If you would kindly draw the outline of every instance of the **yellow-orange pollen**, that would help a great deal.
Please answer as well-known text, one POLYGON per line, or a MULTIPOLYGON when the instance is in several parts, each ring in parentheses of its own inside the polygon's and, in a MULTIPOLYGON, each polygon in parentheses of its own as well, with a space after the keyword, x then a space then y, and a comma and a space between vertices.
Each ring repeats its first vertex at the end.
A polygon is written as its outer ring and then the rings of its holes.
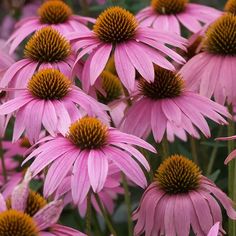
POLYGON ((226 12, 233 13, 231 14, 236 14, 236 0, 228 0, 226 4, 225 3, 225 8, 224 8, 226 12))
POLYGON ((36 32, 29 40, 26 45, 24 51, 25 57, 38 62, 56 62, 61 61, 65 59, 69 56, 71 51, 71 47, 69 41, 56 30, 51 27, 44 27, 36 32))
POLYGON ((154 82, 147 82, 145 79, 141 78, 138 85, 140 93, 151 99, 155 100, 167 98, 172 98, 180 96, 184 88, 184 82, 181 76, 175 72, 167 70, 163 68, 156 66, 155 67, 155 77, 154 82))
POLYGON ((152 0, 151 3, 152 8, 158 13, 161 14, 176 14, 184 11, 187 3, 188 3, 188 0, 152 0))
POLYGON ((42 23, 49 24, 58 24, 66 22, 72 14, 72 11, 70 7, 62 1, 58 0, 49 0, 51 1, 46 1, 46 2, 42 4, 38 10, 38 15, 40 16, 40 20, 42 23))
POLYGON ((29 215, 19 211, 13 210, 7 210, 0 213, 0 236, 38 236, 39 234, 37 229, 36 224, 33 219, 29 215))
MULTIPOLYGON (((27 200, 26 207, 25 211, 24 212, 28 214, 28 215, 32 217, 41 209, 45 206, 46 206, 47 202, 46 199, 45 199, 39 194, 38 193, 31 190, 29 193, 27 200)), ((7 208, 10 209, 11 209, 11 198, 8 198, 6 202, 7 204, 7 208)))
POLYGON ((222 16, 215 21, 207 30, 205 38, 203 42, 203 48, 204 50, 213 54, 222 55, 228 55, 235 56, 236 54, 236 16, 230 13, 229 13, 222 16))
POLYGON ((199 168, 195 163, 183 156, 179 155, 173 155, 168 158, 160 165, 155 174, 155 178, 154 179, 160 188, 164 191, 169 194, 172 194, 185 193, 198 188, 200 183, 201 173, 201 172, 199 168))
POLYGON ((99 120, 97 118, 89 117, 88 118, 87 116, 80 119, 71 125, 68 132, 67 137, 69 140, 81 149, 97 149, 105 145, 107 141, 108 131, 108 127, 99 120))
POLYGON ((101 41, 108 43, 114 43, 112 44, 120 43, 133 38, 136 32, 137 27, 138 23, 134 15, 128 11, 120 7, 116 6, 114 7, 110 7, 100 14, 96 21, 95 25, 94 25, 93 29, 95 33, 101 41))
POLYGON ((102 89, 104 90, 105 94, 100 93, 102 92, 97 91, 97 96, 99 101, 106 104, 115 100, 119 98, 122 94, 122 86, 120 81, 118 77, 110 72, 108 71, 103 71, 101 75, 102 81, 102 89))
POLYGON ((69 91, 71 85, 71 81, 63 74, 59 71, 55 69, 45 69, 41 70, 33 75, 33 77, 29 80, 28 85, 28 90, 36 97, 42 99, 49 100, 60 99, 66 96, 69 91))

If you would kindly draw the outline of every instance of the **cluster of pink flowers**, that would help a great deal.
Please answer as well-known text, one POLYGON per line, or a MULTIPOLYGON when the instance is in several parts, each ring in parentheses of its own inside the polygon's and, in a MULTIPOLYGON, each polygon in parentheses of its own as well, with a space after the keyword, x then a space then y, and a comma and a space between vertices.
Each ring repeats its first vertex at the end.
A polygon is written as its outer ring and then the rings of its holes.
MULTIPOLYGON (((212 131, 208 121, 217 125, 226 125, 232 131, 232 111, 236 106, 234 63, 236 59, 236 1, 228 0, 224 12, 185 0, 151 0, 149 6, 134 14, 119 5, 111 6, 109 1, 99 0, 98 4, 108 6, 95 19, 87 16, 77 15, 72 7, 62 0, 45 0, 41 5, 37 2, 27 18, 23 13, 23 18, 15 24, 14 30, 0 48, 0 154, 1 159, 0 172, 0 236, 64 236, 75 236, 92 235, 105 235, 96 214, 102 216, 110 234, 118 236, 112 221, 119 204, 124 198, 127 207, 129 236, 135 235, 158 236, 187 236, 191 234, 214 236, 227 234, 223 228, 222 205, 230 220, 236 220, 236 212, 233 207, 236 196, 232 196, 233 201, 209 178, 205 176, 196 163, 188 158, 187 152, 171 155, 168 145, 177 142, 187 142, 191 139, 194 161, 201 157, 194 146, 195 139, 210 138, 212 131), (80 215, 81 219, 86 218, 85 227, 76 229, 62 225, 59 219, 65 209, 80 215), (141 199, 133 205, 130 187, 143 192, 141 199), (40 183, 40 187, 34 192, 29 185, 34 181, 40 183), (188 39, 184 37, 186 30, 193 35, 188 39)), ((89 6, 93 1, 84 1, 80 4, 85 8, 83 13, 88 13, 89 6)), ((236 149, 225 159, 225 165, 236 157, 236 149)), ((232 141, 236 136, 220 139, 232 141)))

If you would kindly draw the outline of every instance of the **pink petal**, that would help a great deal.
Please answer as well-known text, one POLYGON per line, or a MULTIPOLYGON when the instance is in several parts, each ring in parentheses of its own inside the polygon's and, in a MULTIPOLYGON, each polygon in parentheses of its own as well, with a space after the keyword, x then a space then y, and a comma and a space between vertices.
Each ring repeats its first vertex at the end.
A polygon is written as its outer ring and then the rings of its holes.
POLYGON ((156 102, 153 105, 152 109, 151 118, 151 123, 153 135, 155 140, 159 142, 161 142, 162 139, 164 135, 166 129, 167 121, 167 120, 162 111, 161 104, 162 103, 156 102))
POLYGON ((187 13, 179 13, 181 14, 177 14, 176 16, 185 27, 191 31, 195 33, 196 33, 201 30, 202 26, 201 25, 194 17, 187 13))
POLYGON ((55 136, 55 132, 57 131, 57 121, 58 123, 56 112, 52 102, 50 100, 46 100, 44 106, 44 111, 43 115, 42 120, 43 125, 45 128, 50 134, 50 135, 55 136))
POLYGON ((90 181, 92 187, 94 192, 99 192, 103 189, 105 182, 107 178, 108 170, 108 162, 107 158, 102 151, 96 150, 90 150, 88 160, 88 173, 90 181))
POLYGON ((128 90, 132 91, 134 90, 135 80, 135 69, 130 60, 125 50, 125 45, 123 44, 117 44, 115 50, 114 55, 116 71, 117 71, 119 77, 124 85, 128 90))
POLYGON ((110 44, 106 44, 99 46, 96 50, 95 54, 93 56, 90 63, 90 79, 91 85, 93 85, 98 77, 101 73, 105 67, 109 58, 112 49, 112 45, 110 44))
POLYGON ((133 160, 131 156, 124 152, 119 149, 112 147, 106 147, 106 150, 103 150, 108 153, 110 159, 117 167, 121 169, 127 177, 139 186, 143 188, 147 186, 146 178, 142 170, 137 163, 133 160))
POLYGON ((124 44, 125 49, 127 54, 130 59, 130 60, 133 65, 141 75, 142 77, 148 81, 154 81, 154 68, 152 62, 148 56, 142 48, 142 46, 141 44, 134 41, 129 41, 128 43, 124 44))
POLYGON ((58 221, 61 213, 63 209, 63 202, 61 201, 53 201, 48 204, 43 208, 36 213, 33 217, 37 225, 38 230, 42 230, 48 228, 54 224, 58 221))
POLYGON ((81 204, 85 199, 90 188, 90 184, 88 174, 88 156, 89 154, 85 151, 84 151, 80 153, 80 154, 76 161, 75 161, 72 173, 72 178, 71 187, 72 195, 73 199, 76 204, 81 204))
POLYGON ((2 194, 0 194, 0 212, 6 211, 7 209, 6 203, 2 194))
POLYGON ((72 150, 72 151, 68 153, 68 152, 53 162, 49 168, 49 169, 46 176, 44 184, 44 196, 48 197, 49 196, 55 191, 62 182, 65 177, 66 177, 70 170, 72 170, 74 161, 75 161, 78 155, 78 151, 76 150, 72 150), (63 172, 61 171, 63 168, 63 172))
POLYGON ((219 232, 220 222, 217 222, 210 230, 207 236, 218 236, 219 232))

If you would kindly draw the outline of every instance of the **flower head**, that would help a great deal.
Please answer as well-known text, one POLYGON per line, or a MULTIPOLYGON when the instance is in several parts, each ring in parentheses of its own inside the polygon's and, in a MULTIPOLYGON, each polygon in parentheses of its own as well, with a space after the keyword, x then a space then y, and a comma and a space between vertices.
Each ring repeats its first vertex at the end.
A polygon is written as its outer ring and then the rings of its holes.
POLYGON ((50 26, 59 31, 62 35, 66 35, 67 33, 76 31, 81 32, 86 32, 89 30, 86 25, 89 21, 90 22, 94 23, 94 19, 88 17, 84 17, 77 15, 73 15, 73 12, 70 6, 63 1, 59 0, 48 0, 43 3, 38 9, 38 16, 28 17, 25 18, 21 21, 17 23, 17 28, 8 40, 7 43, 11 43, 10 48, 10 52, 13 52, 22 41, 28 36, 34 32, 46 26, 50 26))
POLYGON ((75 68, 76 69, 77 63, 85 54, 89 54, 88 60, 86 60, 81 78, 85 90, 88 90, 90 85, 93 85, 104 69, 110 57, 111 52, 114 51, 114 58, 116 71, 121 81, 128 90, 134 90, 135 80, 135 69, 148 81, 153 81, 154 77, 154 73, 153 64, 157 64, 167 69, 174 70, 173 65, 164 57, 167 55, 178 63, 182 64, 186 61, 173 50, 167 47, 166 44, 180 48, 185 49, 185 39, 177 35, 174 35, 167 32, 163 33, 140 25, 134 15, 125 9, 117 6, 108 8, 98 16, 93 28, 93 31, 83 34, 73 33, 69 34, 68 37, 72 43, 76 43, 76 46, 80 52, 79 53, 76 61, 75 68), (79 42, 83 42, 81 47, 79 42))
POLYGON ((27 43, 25 47, 25 52, 24 50, 25 57, 37 62, 56 62, 65 60, 70 54, 70 52, 71 48, 69 42, 57 31, 50 27, 45 27, 34 34, 27 43))
MULTIPOLYGON (((212 226, 219 221, 222 224, 221 210, 218 202, 220 202, 226 210, 228 215, 232 219, 236 219, 236 213, 233 207, 233 203, 212 181, 201 175, 200 168, 190 160, 183 156, 179 155, 173 155, 166 159, 157 170, 153 183, 148 187, 143 195, 138 208, 134 213, 133 218, 137 223, 134 230, 136 235, 142 235, 145 231, 146 235, 152 236, 157 235, 179 235, 177 236, 189 235, 191 227, 196 235, 207 235, 212 226)), ((220 232, 224 234, 224 231, 220 225, 220 232)))
POLYGON ((72 83, 65 75, 56 69, 48 68, 39 71, 32 76, 28 83, 27 88, 19 92, 19 96, 6 102, 0 106, 0 114, 10 114, 15 111, 17 111, 16 116, 16 122, 14 127, 13 140, 17 141, 25 130, 26 134, 30 141, 34 143, 38 140, 42 125, 53 137, 58 132, 65 134, 71 122, 72 122, 82 116, 83 112, 92 116, 97 116, 107 122, 109 121, 105 110, 107 109, 105 105, 99 103, 94 99, 86 94, 72 83), (37 119, 34 117, 37 112, 37 119), (79 104, 80 109, 77 108, 79 104), (24 122, 21 122, 23 118, 24 122))
POLYGON ((227 123, 225 119, 220 115, 230 117, 230 115, 224 107, 208 99, 193 92, 186 86, 181 74, 176 72, 169 71, 159 67, 155 67, 155 78, 154 82, 148 82, 141 78, 138 85, 139 93, 138 95, 134 97, 134 102, 126 114, 122 125, 122 129, 140 137, 146 137, 151 130, 156 141, 160 142, 166 132, 168 141, 174 141, 174 136, 176 136, 183 140, 187 140, 186 133, 187 133, 196 138, 200 137, 194 126, 196 126, 205 136, 210 137, 210 131, 208 126, 204 117, 209 118, 218 123, 223 124, 227 123))
POLYGON ((235 49, 236 43, 236 36, 235 32, 236 28, 236 16, 230 13, 226 13, 209 26, 203 39, 202 46, 202 52, 195 56, 183 66, 180 72, 182 74, 187 86, 192 90, 201 92, 200 94, 210 98, 214 95, 214 99, 219 103, 223 105, 226 101, 229 104, 235 100, 234 69, 234 62, 236 59, 236 53, 235 49))
POLYGON ((40 6, 38 10, 38 14, 40 18, 40 22, 44 24, 61 24, 67 22, 72 15, 72 9, 66 4, 62 1, 54 0, 50 0, 52 1, 47 1, 40 6))
POLYGON ((107 178, 108 172, 111 167, 110 163, 114 164, 119 169, 126 174, 128 178, 138 185, 142 187, 146 186, 146 179, 144 174, 138 163, 133 159, 135 159, 149 171, 149 165, 144 156, 135 148, 131 145, 136 145, 154 152, 156 151, 151 145, 136 137, 128 134, 123 133, 113 128, 108 127, 96 118, 86 116, 73 123, 72 123, 66 135, 48 139, 49 141, 41 145, 30 154, 24 162, 24 163, 36 156, 30 168, 34 176, 38 174, 42 170, 49 165, 48 173, 45 180, 45 186, 46 196, 53 194, 62 183, 63 179, 72 171, 71 180, 71 190, 73 199, 76 204, 81 204, 84 200, 91 186, 94 192, 98 193, 104 188, 107 178), (41 158, 44 158, 44 164, 41 166, 41 158), (63 167, 63 172, 60 171, 63 167))
POLYGON ((128 11, 119 7, 113 7, 107 9, 99 15, 93 27, 93 31, 102 42, 115 44, 117 43, 121 43, 134 38, 138 25, 138 23, 134 15, 128 11))
POLYGON ((41 29, 36 32, 29 40, 25 46, 24 54, 25 58, 11 65, 4 75, 0 83, 0 87, 5 87, 10 86, 18 89, 25 88, 29 80, 35 72, 45 68, 51 67, 59 70, 63 72, 67 77, 71 78, 71 70, 74 56, 73 55, 69 41, 55 29, 49 26, 41 29))
POLYGON ((15 187, 10 197, 5 200, 1 194, 0 197, 0 235, 5 235, 6 231, 10 235, 20 236, 24 235, 31 236, 38 236, 43 235, 50 229, 50 234, 57 236, 61 236, 65 234, 60 233, 60 230, 64 230, 63 232, 71 236, 75 235, 75 233, 82 236, 83 234, 71 228, 56 224, 62 211, 63 207, 63 203, 61 200, 53 201, 49 203, 41 196, 37 193, 30 190, 28 186, 30 179, 30 172, 27 172, 25 178, 22 183, 15 187))
POLYGON ((174 32, 180 34, 181 34, 181 25, 185 26, 189 30, 195 33, 199 31, 202 27, 201 23, 205 23, 209 24, 222 14, 221 12, 210 7, 198 4, 191 3, 187 0, 151 0, 150 6, 143 9, 137 14, 137 18, 143 25, 147 25, 157 29, 161 28, 164 31, 174 32))
POLYGON ((225 5, 225 6, 224 10, 227 12, 234 14, 236 14, 236 1, 234 0, 228 0, 225 5))

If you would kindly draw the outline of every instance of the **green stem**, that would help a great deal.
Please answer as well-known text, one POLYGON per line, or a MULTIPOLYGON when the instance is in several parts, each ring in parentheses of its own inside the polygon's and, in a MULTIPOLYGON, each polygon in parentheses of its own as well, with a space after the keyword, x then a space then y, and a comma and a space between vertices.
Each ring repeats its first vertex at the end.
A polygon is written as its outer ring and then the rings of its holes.
POLYGON ((92 213, 91 198, 91 192, 89 192, 87 196, 87 205, 86 220, 86 231, 88 236, 91 236, 91 217, 92 213))
POLYGON ((194 161, 197 165, 199 164, 198 161, 198 157, 196 145, 196 140, 192 137, 190 137, 191 152, 192 156, 192 157, 194 161))
POLYGON ((169 145, 168 141, 166 137, 164 137, 161 143, 162 151, 162 160, 166 159, 169 155, 170 151, 169 153, 169 145))
POLYGON ((127 207, 128 219, 128 234, 129 236, 133 236, 133 228, 132 217, 132 213, 131 202, 130 193, 126 177, 122 172, 122 183, 124 188, 125 194, 125 202, 127 207))
POLYGON ((113 236, 117 236, 117 234, 109 218, 109 216, 106 210, 103 206, 100 200, 98 195, 96 194, 95 193, 95 197, 98 205, 101 211, 107 226, 110 232, 113 236))
MULTIPOLYGON (((218 143, 220 142, 216 141, 216 144, 213 149, 211 153, 210 159, 209 162, 207 169, 206 174, 209 175, 212 173, 213 166, 215 161, 219 146, 218 147, 218 143)), ((221 137, 221 136, 223 132, 223 127, 222 125, 219 129, 219 131, 216 137, 221 137)))
MULTIPOLYGON (((228 165, 228 186, 229 196, 233 201, 234 203, 236 200, 236 187, 235 189, 236 183, 236 161, 234 158, 228 165)), ((229 220, 229 236, 235 236, 236 234, 236 222, 232 220, 229 220)), ((228 130, 228 136, 230 136, 234 135, 235 128, 234 123, 233 121, 229 121, 228 130)), ((234 142, 235 141, 231 140, 229 141, 228 142, 228 153, 233 152, 231 151, 235 148, 234 146, 234 142)), ((229 111, 232 111, 232 109, 230 106, 229 111)))
POLYGON ((0 155, 2 168, 2 172, 4 179, 5 184, 7 181, 7 172, 4 158, 4 154, 2 146, 2 142, 0 139, 0 155))
POLYGON ((94 209, 93 210, 93 214, 92 212, 93 216, 94 230, 95 235, 98 236, 103 236, 104 235, 102 231, 98 220, 97 215, 94 209))

